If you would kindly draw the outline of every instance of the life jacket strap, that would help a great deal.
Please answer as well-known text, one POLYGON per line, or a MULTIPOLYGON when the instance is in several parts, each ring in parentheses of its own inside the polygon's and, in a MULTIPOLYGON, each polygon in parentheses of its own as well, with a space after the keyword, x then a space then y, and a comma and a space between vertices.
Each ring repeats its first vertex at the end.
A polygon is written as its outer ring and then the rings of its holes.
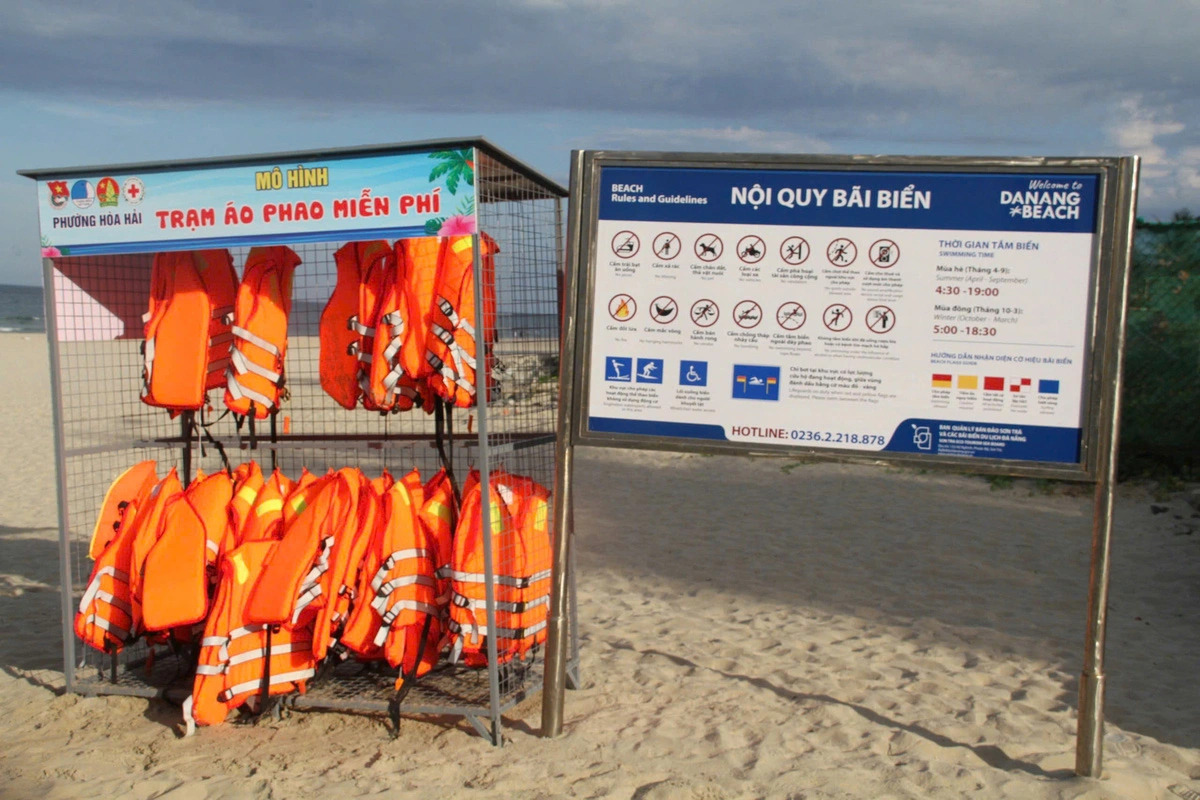
POLYGON ((473 340, 475 337, 475 330, 472 324, 467 320, 460 317, 451 302, 443 297, 439 296, 436 301, 440 309, 455 329, 464 331, 470 335, 473 340))
POLYGON ((106 618, 93 614, 87 617, 85 621, 85 625, 93 625, 107 632, 124 641, 128 639, 130 635, 130 631, 120 627, 106 618))
MULTIPOLYGON (((228 702, 236 696, 247 692, 256 691, 261 688, 262 682, 261 678, 235 685, 224 690, 217 698, 222 702, 228 702)), ((267 685, 277 685, 283 683, 303 681, 315 676, 315 668, 307 668, 307 669, 271 676, 267 685)))
POLYGON ((358 315, 352 315, 347 322, 347 328, 357 333, 361 336, 368 338, 373 338, 374 334, 373 329, 369 328, 361 323, 359 321, 358 315))
POLYGON ((444 343, 450 352, 455 357, 458 362, 466 364, 473 370, 477 368, 475 358, 468 353, 457 341, 454 336, 453 332, 446 329, 435 323, 432 323, 431 328, 432 332, 444 343))
POLYGON ((233 335, 246 341, 270 353, 277 358, 281 355, 281 351, 276 345, 248 330, 236 325, 232 325, 231 330, 233 335))
POLYGON ((425 548, 412 548, 408 549, 395 551, 388 555, 377 571, 370 584, 372 591, 378 594, 383 584, 387 574, 399 561, 408 559, 429 558, 432 554, 425 548))
POLYGON ((429 365, 447 381, 461 388, 471 396, 475 396, 475 387, 464 379, 441 359, 437 354, 427 350, 426 356, 426 360, 429 365))
POLYGON ((247 387, 241 385, 234 370, 231 368, 226 371, 227 383, 227 387, 230 394, 235 400, 245 397, 261 405, 267 409, 272 409, 276 407, 274 401, 262 394, 247 387))
POLYGON ((234 348, 230 353, 230 359, 233 369, 239 374, 253 373, 262 377, 274 384, 278 385, 282 378, 280 374, 247 358, 243 352, 234 348))
POLYGON ((370 604, 382 617, 387 607, 387 601, 393 591, 406 586, 419 585, 430 587, 435 587, 435 581, 430 577, 423 575, 409 575, 396 578, 382 585, 379 589, 375 598, 370 604))
POLYGON ((420 612, 430 616, 436 615, 440 612, 436 607, 419 601, 409 600, 400 600, 391 606, 384 615, 373 642, 376 647, 384 646, 390 631, 393 622, 402 611, 407 610, 420 612))
POLYGON ((232 319, 235 308, 231 306, 214 308, 211 313, 211 318, 216 320, 227 321, 226 318, 232 319))
MULTIPOLYGON (((544 570, 525 577, 498 575, 494 577, 494 585, 498 585, 519 588, 527 588, 533 583, 551 577, 551 570, 544 570)), ((464 572, 451 569, 448 576, 456 581, 472 583, 486 583, 486 578, 483 573, 476 573, 464 572)))
POLYGON ((116 608, 131 616, 132 616, 132 608, 130 603, 123 599, 116 597, 111 593, 101 590, 96 592, 96 598, 112 607, 116 608))
MULTIPOLYGON (((549 595, 544 595, 535 599, 522 602, 506 602, 496 601, 495 606, 496 610, 511 613, 522 613, 549 604, 549 595)), ((472 610, 486 609, 486 598, 470 598, 454 591, 450 601, 457 607, 472 610)))
POLYGON ((96 572, 84 593, 79 608, 79 613, 85 613, 100 589, 102 576, 111 576, 114 581, 129 585, 129 575, 125 572, 117 569, 113 566, 109 565, 96 572))
MULTIPOLYGON (((520 640, 528 638, 546 629, 547 621, 541 621, 531 626, 520 628, 514 628, 496 627, 495 632, 498 639, 515 640, 520 640)), ((449 624, 450 631, 457 636, 467 632, 467 627, 452 619, 449 624)), ((486 626, 476 626, 472 625, 470 630, 472 637, 486 636, 490 633, 486 626)))

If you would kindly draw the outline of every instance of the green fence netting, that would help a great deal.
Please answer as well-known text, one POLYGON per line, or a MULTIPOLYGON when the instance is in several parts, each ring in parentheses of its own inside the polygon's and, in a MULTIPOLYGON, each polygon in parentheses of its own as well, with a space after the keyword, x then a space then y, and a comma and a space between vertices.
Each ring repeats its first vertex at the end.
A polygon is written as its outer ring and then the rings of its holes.
POLYGON ((1172 223, 1137 222, 1130 282, 1121 437, 1121 473, 1180 473, 1193 477, 1200 469, 1200 256, 1200 221, 1182 213, 1172 223))

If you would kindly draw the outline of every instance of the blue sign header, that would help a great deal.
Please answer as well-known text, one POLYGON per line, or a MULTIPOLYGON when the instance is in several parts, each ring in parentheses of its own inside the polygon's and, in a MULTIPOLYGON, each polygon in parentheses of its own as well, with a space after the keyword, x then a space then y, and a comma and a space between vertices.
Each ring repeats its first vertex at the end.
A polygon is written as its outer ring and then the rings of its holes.
POLYGON ((601 167, 599 220, 690 222, 1028 232, 1095 233, 1100 176, 1091 174, 920 172, 870 170, 722 169, 681 167, 601 167))

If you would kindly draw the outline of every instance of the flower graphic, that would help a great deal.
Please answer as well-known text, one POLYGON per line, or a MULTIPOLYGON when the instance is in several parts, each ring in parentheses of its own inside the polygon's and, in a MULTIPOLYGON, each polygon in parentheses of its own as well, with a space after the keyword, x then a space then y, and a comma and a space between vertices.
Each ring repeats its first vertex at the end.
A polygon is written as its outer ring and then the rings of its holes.
POLYGON ((476 232, 475 220, 473 216, 459 215, 454 215, 444 221, 436 234, 441 237, 463 235, 469 235, 476 232))
POLYGON ((53 258, 62 256, 62 254, 58 247, 52 246, 44 246, 41 253, 43 258, 53 258))

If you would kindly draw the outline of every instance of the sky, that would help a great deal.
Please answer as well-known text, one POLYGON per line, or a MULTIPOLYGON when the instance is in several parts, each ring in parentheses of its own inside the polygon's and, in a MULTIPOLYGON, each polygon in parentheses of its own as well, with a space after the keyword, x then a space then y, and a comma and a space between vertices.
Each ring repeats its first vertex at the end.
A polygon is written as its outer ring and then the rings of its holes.
POLYGON ((1193 2, 976 0, 809 2, 805 0, 443 0, 437 4, 381 0, 327 2, 131 0, 0 1, 0 283, 39 284, 41 273, 35 183, 15 170, 253 154, 480 135, 565 186, 572 149, 604 149, 763 153, 1021 156, 1142 156, 1139 216, 1167 220, 1177 208, 1200 209, 1200 82, 1196 78, 1200 4, 1193 2))

